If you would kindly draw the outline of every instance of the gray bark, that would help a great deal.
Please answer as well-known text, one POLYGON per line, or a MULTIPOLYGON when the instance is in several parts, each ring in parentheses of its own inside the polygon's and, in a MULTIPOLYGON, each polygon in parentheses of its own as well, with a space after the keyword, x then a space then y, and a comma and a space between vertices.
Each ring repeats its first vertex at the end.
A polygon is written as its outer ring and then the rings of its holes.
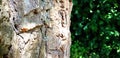
POLYGON ((0 51, 4 51, 2 52, 0 52, 0 58, 69 58, 70 54, 70 47, 71 43, 70 32, 69 27, 70 29, 70 16, 72 8, 72 4, 71 0, 2 0, 1 6, 0 17, 0 51))

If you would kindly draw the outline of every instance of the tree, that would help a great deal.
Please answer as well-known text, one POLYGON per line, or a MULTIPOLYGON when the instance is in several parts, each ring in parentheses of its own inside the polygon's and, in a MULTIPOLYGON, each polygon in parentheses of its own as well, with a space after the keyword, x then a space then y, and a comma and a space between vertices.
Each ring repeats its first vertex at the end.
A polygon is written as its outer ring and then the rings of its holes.
POLYGON ((73 5, 74 5, 72 10, 71 21, 72 21, 71 24, 71 35, 72 39, 71 52, 71 58, 119 58, 120 56, 120 26, 119 28, 120 24, 120 4, 119 0, 73 0, 73 5))
POLYGON ((72 1, 70 0, 2 0, 2 2, 0 8, 0 29, 0 58, 69 58, 71 41, 69 28, 70 26, 70 16, 72 8, 72 1))

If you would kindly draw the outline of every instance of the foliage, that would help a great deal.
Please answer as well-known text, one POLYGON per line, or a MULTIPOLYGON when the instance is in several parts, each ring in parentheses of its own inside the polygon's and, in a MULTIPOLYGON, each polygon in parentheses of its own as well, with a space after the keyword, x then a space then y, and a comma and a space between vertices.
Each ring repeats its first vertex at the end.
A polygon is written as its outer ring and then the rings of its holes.
POLYGON ((72 13, 71 18, 71 30, 72 36, 71 34, 72 39, 71 54, 71 58, 119 58, 120 56, 120 1, 118 0, 73 0, 73 2, 74 4, 72 13))

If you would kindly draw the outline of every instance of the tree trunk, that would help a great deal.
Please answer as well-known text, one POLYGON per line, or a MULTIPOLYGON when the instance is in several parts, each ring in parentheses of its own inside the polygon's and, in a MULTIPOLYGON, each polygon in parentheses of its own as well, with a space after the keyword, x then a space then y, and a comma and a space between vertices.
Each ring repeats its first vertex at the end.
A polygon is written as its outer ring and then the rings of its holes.
POLYGON ((69 58, 70 54, 70 47, 71 43, 70 32, 69 27, 70 29, 70 16, 72 8, 72 1, 70 0, 2 0, 0 13, 0 50, 1 51, 3 52, 0 52, 0 58, 69 58))

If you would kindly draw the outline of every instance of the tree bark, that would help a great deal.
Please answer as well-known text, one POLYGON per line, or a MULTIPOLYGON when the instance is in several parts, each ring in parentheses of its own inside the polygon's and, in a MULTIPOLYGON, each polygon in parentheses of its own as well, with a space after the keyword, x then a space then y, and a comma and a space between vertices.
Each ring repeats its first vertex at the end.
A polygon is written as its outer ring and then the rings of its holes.
POLYGON ((71 43, 70 32, 69 27, 70 29, 70 16, 72 8, 72 1, 70 0, 2 0, 1 6, 0 17, 0 51, 4 51, 2 52, 0 52, 0 58, 69 58, 70 56, 70 47, 71 43))

